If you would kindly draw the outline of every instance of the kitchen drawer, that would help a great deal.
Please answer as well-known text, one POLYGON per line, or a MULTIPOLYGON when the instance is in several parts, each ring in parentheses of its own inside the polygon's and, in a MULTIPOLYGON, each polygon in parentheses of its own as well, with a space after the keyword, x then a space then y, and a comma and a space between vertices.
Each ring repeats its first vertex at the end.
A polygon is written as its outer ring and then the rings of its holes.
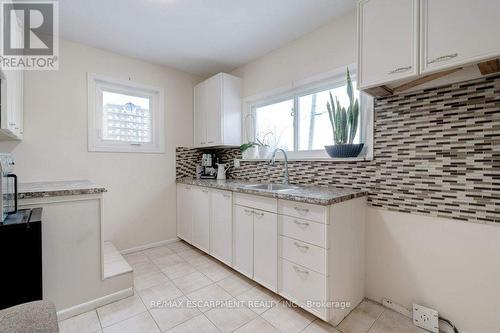
POLYGON ((240 193, 234 193, 234 204, 244 206, 261 210, 276 213, 277 211, 277 199, 259 196, 240 193))
POLYGON ((326 295, 327 291, 327 278, 323 275, 296 264, 290 262, 284 259, 280 259, 280 276, 279 291, 280 295, 297 303, 319 314, 322 318, 326 318, 326 312, 324 307, 312 308, 310 302, 325 302, 327 299, 326 295))
POLYGON ((326 275, 326 250, 323 248, 286 237, 280 235, 280 256, 285 259, 298 264, 322 274, 326 275))
POLYGON ((321 223, 318 223, 289 216, 279 215, 280 227, 280 234, 289 237, 325 248, 330 248, 326 242, 326 237, 328 230, 329 226, 321 223))
POLYGON ((327 212, 328 206, 324 206, 304 203, 284 200, 279 200, 278 207, 278 213, 284 215, 306 219, 323 223, 328 223, 327 216, 327 212))

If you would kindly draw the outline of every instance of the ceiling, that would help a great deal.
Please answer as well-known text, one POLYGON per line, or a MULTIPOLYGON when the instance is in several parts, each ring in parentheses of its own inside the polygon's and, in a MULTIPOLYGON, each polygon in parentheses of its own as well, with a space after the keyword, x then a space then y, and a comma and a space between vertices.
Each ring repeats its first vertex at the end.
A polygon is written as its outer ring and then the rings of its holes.
POLYGON ((355 7, 355 0, 64 0, 59 1, 60 37, 155 63, 170 66, 184 71, 202 76, 207 76, 223 71, 229 71, 253 60, 289 42, 318 28, 334 18, 342 15, 355 7))

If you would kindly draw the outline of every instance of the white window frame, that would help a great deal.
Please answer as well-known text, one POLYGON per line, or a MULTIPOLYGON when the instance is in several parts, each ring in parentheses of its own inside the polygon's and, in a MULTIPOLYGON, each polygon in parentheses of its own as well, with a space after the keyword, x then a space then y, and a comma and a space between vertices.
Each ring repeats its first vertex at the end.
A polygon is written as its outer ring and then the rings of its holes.
POLYGON ((145 85, 129 81, 121 80, 93 73, 88 73, 88 151, 93 152, 115 152, 138 153, 165 153, 165 138, 164 93, 163 88, 145 85), (146 143, 142 142, 138 143, 103 140, 101 136, 103 124, 102 95, 103 90, 149 98, 150 100, 151 124, 151 143, 146 143))
MULTIPOLYGON (((329 89, 346 84, 346 66, 313 77, 298 81, 295 81, 288 85, 263 93, 248 97, 243 100, 244 109, 243 120, 242 124, 244 136, 249 141, 255 141, 257 133, 255 109, 260 107, 290 99, 294 99, 294 108, 297 110, 296 102, 299 97, 329 89), (248 128, 248 119, 252 119, 251 129, 248 128), (248 129, 251 133, 246 133, 248 129)), ((363 150, 357 158, 343 158, 338 160, 371 160, 373 157, 373 98, 369 95, 360 91, 360 142, 365 144, 363 150)), ((336 160, 328 156, 325 150, 321 150, 287 151, 289 160, 336 160)), ((353 80, 357 79, 355 64, 348 66, 353 80)), ((294 145, 299 145, 296 141, 298 128, 296 125, 294 128, 294 145)), ((261 159, 254 159, 257 161, 261 159)))

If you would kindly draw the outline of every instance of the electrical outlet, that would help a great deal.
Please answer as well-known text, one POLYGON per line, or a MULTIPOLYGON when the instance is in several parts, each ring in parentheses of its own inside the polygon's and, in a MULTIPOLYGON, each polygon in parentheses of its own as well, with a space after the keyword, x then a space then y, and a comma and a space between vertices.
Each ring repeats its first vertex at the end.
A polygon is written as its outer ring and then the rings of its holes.
POLYGON ((434 333, 439 333, 439 319, 437 311, 417 304, 413 304, 413 324, 417 326, 427 330, 434 333))
POLYGON ((240 160, 238 159, 234 159, 233 163, 235 168, 239 168, 240 166, 240 160))

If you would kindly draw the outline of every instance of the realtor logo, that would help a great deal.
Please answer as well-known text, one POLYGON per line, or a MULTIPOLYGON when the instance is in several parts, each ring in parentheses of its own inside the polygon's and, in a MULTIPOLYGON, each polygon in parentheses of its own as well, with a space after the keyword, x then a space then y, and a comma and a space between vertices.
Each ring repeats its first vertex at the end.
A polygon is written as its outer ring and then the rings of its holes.
POLYGON ((4 0, 1 4, 1 15, 2 19, 1 30, 1 46, 0 63, 1 67, 6 69, 43 70, 58 70, 58 3, 55 1, 19 1, 13 2, 4 0))

